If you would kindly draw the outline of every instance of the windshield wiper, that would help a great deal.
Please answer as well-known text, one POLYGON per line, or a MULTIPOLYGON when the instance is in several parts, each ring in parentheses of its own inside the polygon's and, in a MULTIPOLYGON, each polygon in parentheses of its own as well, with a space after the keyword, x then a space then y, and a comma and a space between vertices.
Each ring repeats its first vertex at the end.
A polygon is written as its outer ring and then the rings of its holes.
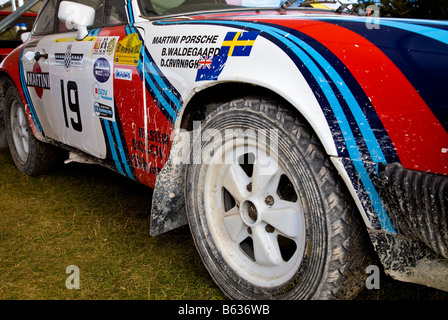
POLYGON ((285 12, 285 10, 296 2, 298 1, 296 0, 286 0, 283 4, 279 9, 278 11, 282 13, 283 12, 285 12))

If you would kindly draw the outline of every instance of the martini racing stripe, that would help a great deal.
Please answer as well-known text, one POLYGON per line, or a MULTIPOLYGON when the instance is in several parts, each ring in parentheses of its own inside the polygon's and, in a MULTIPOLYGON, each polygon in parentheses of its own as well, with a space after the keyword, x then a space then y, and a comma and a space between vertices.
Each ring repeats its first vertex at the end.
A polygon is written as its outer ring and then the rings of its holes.
MULTIPOLYGON (((445 29, 436 28, 428 25, 418 25, 411 23, 415 20, 410 21, 409 23, 396 20, 397 19, 377 19, 373 21, 380 26, 389 27, 421 35, 443 43, 448 45, 448 38, 445 29)), ((325 17, 322 21, 331 21, 335 22, 340 21, 348 21, 348 19, 341 17, 325 17)), ((365 26, 367 20, 363 18, 350 17, 350 21, 361 23, 365 26)), ((439 21, 436 23, 441 24, 445 23, 448 28, 448 23, 441 21, 439 21)))
POLYGON ((400 26, 404 23, 398 23, 394 24, 390 23, 391 27, 383 27, 372 32, 365 32, 365 28, 364 24, 355 22, 334 20, 330 19, 328 22, 349 30, 365 38, 376 47, 381 48, 384 53, 400 70, 412 84, 442 125, 443 125, 448 132, 447 100, 445 90, 448 86, 448 30, 426 27, 425 31, 429 29, 434 33, 428 31, 419 33, 411 32, 402 28, 396 28, 391 25, 400 26), (406 47, 399 50, 392 50, 388 49, 391 45, 398 43, 406 43, 406 47), (434 60, 441 61, 434 65, 434 60), (429 53, 427 48, 431 48, 431 53, 429 53), (440 66, 436 69, 433 67, 436 65, 440 66), (424 73, 424 77, 420 76, 424 73), (440 35, 436 37, 433 35, 440 35))
POLYGON ((130 23, 133 24, 135 23, 135 21, 133 13, 132 2, 131 0, 127 0, 127 3, 125 7, 126 9, 128 18, 130 23))
MULTIPOLYGON (((381 121, 386 129, 391 140, 396 148, 400 161, 405 167, 412 168, 417 164, 421 170, 437 170, 444 173, 443 166, 435 167, 431 160, 441 158, 440 150, 446 146, 448 122, 448 102, 444 88, 448 87, 448 64, 440 60, 438 71, 430 68, 435 59, 448 59, 448 49, 447 45, 424 36, 399 29, 385 28, 379 30, 367 31, 364 24, 338 20, 337 25, 334 20, 326 22, 308 20, 304 25, 304 32, 321 43, 326 43, 327 48, 342 61, 347 61, 346 66, 369 97, 371 102, 381 116, 381 121), (342 44, 351 41, 357 44, 356 52, 358 56, 369 56, 368 63, 364 60, 353 58, 347 53, 347 47, 342 44), (403 50, 393 50, 387 49, 405 41, 409 42, 403 50), (427 134, 427 128, 431 128, 434 136, 440 139, 420 139, 427 134), (416 154, 409 150, 409 143, 408 139, 412 139, 412 144, 416 149, 425 151, 416 154), (333 35, 337 35, 340 41, 332 41, 333 35), (380 81, 381 85, 374 85, 372 79, 380 81), (398 114, 389 107, 394 103, 394 110, 401 110, 398 114), (400 100, 396 99, 397 92, 400 92, 400 100), (426 48, 431 48, 432 55, 427 52, 426 48), (406 117, 396 116, 405 112, 406 117)), ((395 148, 386 146, 386 155, 390 155, 390 151, 395 148)), ((399 161, 392 161, 388 159, 388 163, 399 161)))
MULTIPOLYGON (((139 63, 137 67, 139 75, 144 79, 146 86, 158 107, 170 123, 174 126, 178 113, 182 107, 182 101, 180 93, 179 93, 163 74, 154 61, 144 45, 144 50, 141 54, 139 63), (141 69, 143 65, 144 70, 141 69)), ((130 26, 126 26, 126 34, 137 33, 142 40, 142 38, 138 30, 130 26)))
MULTIPOLYGON (((39 120, 36 113, 35 109, 30 96, 26 82, 25 75, 23 67, 23 63, 19 63, 19 72, 22 90, 29 108, 32 117, 35 125, 39 133, 43 134, 43 130, 39 120)), ((23 53, 25 48, 22 50, 20 54, 20 60, 18 61, 22 61, 23 53)))
MULTIPOLYGON (((320 67, 321 71, 326 77, 335 94, 339 97, 339 101, 350 126, 361 154, 364 161, 384 162, 388 163, 400 161, 390 138, 372 103, 371 95, 366 94, 365 87, 357 76, 359 74, 368 76, 366 72, 361 71, 373 66, 367 66, 364 60, 358 68, 351 68, 354 61, 346 59, 347 53, 342 48, 341 52, 335 50, 335 42, 327 39, 333 39, 334 35, 339 34, 338 30, 322 27, 325 23, 318 21, 309 21, 309 23, 303 22, 304 28, 299 31, 291 29, 285 26, 277 26, 286 32, 290 33, 313 48, 318 55, 319 59, 315 60, 316 64, 320 67), (344 90, 344 94, 339 93, 340 90, 344 90)), ((376 88, 379 86, 372 86, 369 81, 370 88, 376 88)), ((304 65, 300 70, 307 69, 304 65)), ((313 59, 316 54, 310 55, 313 59)))
MULTIPOLYGON (((108 147, 108 152, 110 152, 116 168, 119 173, 132 179, 135 180, 135 178, 131 168, 128 163, 126 154, 128 153, 123 144, 119 128, 121 128, 121 123, 118 127, 117 121, 119 121, 119 116, 117 110, 115 106, 115 112, 116 116, 115 121, 106 120, 101 118, 100 120, 103 128, 103 132, 105 132, 106 140, 108 147)), ((94 29, 89 32, 89 36, 98 36, 101 30, 101 28, 97 29, 94 29)))
POLYGON ((101 123, 106 133, 107 138, 108 148, 110 151, 116 167, 119 173, 123 175, 126 175, 124 171, 123 170, 120 159, 118 157, 117 152, 113 145, 115 145, 112 132, 111 133, 110 121, 108 120, 101 119, 101 123))
POLYGON ((112 158, 119 173, 132 179, 135 180, 134 175, 131 168, 128 163, 126 154, 128 153, 125 147, 122 142, 122 140, 118 126, 116 122, 118 117, 116 117, 116 121, 112 121, 104 119, 101 119, 101 123, 106 133, 107 139, 108 148, 110 151, 112 158))

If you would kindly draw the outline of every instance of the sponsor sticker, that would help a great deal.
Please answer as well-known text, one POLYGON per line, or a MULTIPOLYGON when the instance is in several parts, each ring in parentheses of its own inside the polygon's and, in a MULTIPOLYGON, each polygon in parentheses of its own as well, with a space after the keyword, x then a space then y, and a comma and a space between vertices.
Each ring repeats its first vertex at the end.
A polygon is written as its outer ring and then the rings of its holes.
POLYGON ((106 88, 100 86, 100 84, 96 82, 93 86, 93 91, 94 97, 96 100, 100 100, 113 101, 112 94, 112 92, 106 88))
POLYGON ((95 41, 92 51, 92 55, 106 55, 110 56, 113 54, 115 50, 115 46, 117 42, 117 37, 97 37, 95 41))
POLYGON ((102 83, 106 82, 109 78, 111 73, 111 70, 109 62, 104 58, 100 58, 95 61, 93 68, 93 72, 95 79, 101 83, 102 83))
POLYGON ((118 41, 115 52, 115 62, 116 64, 136 66, 139 64, 139 59, 140 53, 142 46, 142 42, 136 33, 128 34, 122 41, 118 41))
POLYGON ((132 71, 131 69, 119 68, 115 68, 115 72, 114 75, 115 79, 126 80, 132 81, 132 71))
POLYGON ((95 115, 102 118, 111 119, 113 118, 113 112, 112 107, 109 106, 98 102, 95 102, 94 105, 94 109, 95 115))
POLYGON ((80 53, 72 53, 72 44, 68 44, 66 51, 63 53, 55 53, 55 64, 58 65, 64 66, 65 70, 69 71, 71 67, 82 67, 83 60, 84 54, 80 53))
POLYGON ((35 62, 32 72, 27 72, 26 81, 26 85, 29 87, 34 87, 36 93, 39 98, 41 99, 43 94, 43 89, 50 89, 50 78, 49 73, 45 72, 42 72, 42 71, 38 62, 35 62))

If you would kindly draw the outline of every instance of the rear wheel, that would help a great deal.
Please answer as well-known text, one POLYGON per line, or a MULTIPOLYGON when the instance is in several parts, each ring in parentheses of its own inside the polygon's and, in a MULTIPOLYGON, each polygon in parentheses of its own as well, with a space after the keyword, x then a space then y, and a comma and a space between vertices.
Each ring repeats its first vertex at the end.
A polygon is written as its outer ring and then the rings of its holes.
POLYGON ((337 173, 311 130, 303 122, 289 113, 275 102, 249 98, 233 101, 218 108, 207 117, 202 125, 201 154, 187 170, 187 209, 190 226, 199 253, 214 280, 228 297, 242 299, 306 299, 349 298, 356 294, 365 277, 364 270, 367 260, 363 250, 363 230, 356 218, 357 214, 337 173))
POLYGON ((6 137, 11 156, 15 164, 19 171, 28 175, 33 176, 39 175, 47 172, 51 170, 62 162, 64 155, 63 151, 53 146, 37 140, 32 133, 23 104, 17 89, 12 85, 8 87, 5 97, 4 110, 4 116, 6 137))

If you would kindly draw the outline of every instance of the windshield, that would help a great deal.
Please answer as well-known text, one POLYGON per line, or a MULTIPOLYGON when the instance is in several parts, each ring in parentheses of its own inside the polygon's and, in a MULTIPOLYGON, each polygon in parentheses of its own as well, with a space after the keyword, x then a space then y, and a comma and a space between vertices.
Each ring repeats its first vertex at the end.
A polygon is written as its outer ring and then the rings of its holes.
MULTIPOLYGON (((163 15, 188 13, 200 11, 215 10, 224 10, 244 8, 274 8, 279 9, 285 2, 285 0, 140 0, 141 9, 146 16, 157 15, 163 15)), ((299 0, 290 6, 290 8, 302 6, 308 1, 299 0)), ((328 1, 332 3, 337 1, 328 1)))

